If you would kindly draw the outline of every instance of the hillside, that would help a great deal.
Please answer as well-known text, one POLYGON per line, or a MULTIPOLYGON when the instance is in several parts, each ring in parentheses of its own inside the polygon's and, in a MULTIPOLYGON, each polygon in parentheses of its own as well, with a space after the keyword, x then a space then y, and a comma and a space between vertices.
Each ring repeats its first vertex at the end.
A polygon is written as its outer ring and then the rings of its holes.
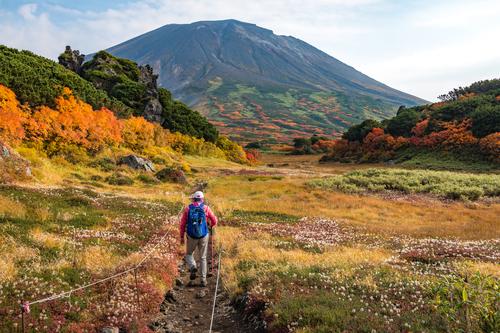
POLYGON ((115 57, 104 51, 100 51, 89 61, 84 64, 79 71, 81 76, 91 82, 98 88, 106 91, 108 95, 120 101, 132 109, 135 115, 144 116, 147 120, 159 123, 165 128, 212 142, 216 141, 218 137, 218 130, 204 117, 184 104, 172 98, 172 94, 166 88, 157 88, 157 77, 149 65, 140 66, 129 60, 115 57))
POLYGON ((454 166, 480 163, 492 167, 491 162, 498 168, 500 153, 500 78, 476 82, 465 88, 460 87, 440 96, 441 102, 410 108, 400 107, 396 116, 380 122, 370 118, 350 128, 343 134, 343 140, 338 140, 333 148, 333 152, 322 159, 347 162, 377 162, 390 160, 411 165, 440 165, 449 168, 454 166))
POLYGON ((68 87, 74 92, 76 96, 90 104, 95 108, 99 108, 104 106, 112 110, 119 116, 126 117, 132 113, 131 109, 116 99, 108 97, 107 93, 97 88, 74 72, 66 69, 62 66, 53 61, 27 51, 21 51, 1 45, 0 46, 0 83, 14 90, 18 98, 21 103, 27 103, 33 107, 44 105, 48 105, 53 106, 56 97, 60 95, 63 87, 68 87))
POLYGON ((31 107, 49 106, 54 107, 56 98, 62 94, 64 87, 70 88, 76 97, 89 104, 95 109, 106 107, 112 111, 120 118, 128 118, 133 115, 142 116, 149 121, 156 122, 173 132, 177 132, 212 142, 216 142, 218 138, 218 131, 207 119, 181 102, 172 98, 171 92, 164 88, 158 88, 155 77, 150 66, 139 66, 130 60, 117 58, 105 52, 100 52, 82 66, 78 61, 79 51, 74 51, 68 46, 59 58, 60 64, 27 51, 21 51, 0 45, 0 83, 13 90, 21 104, 27 104, 31 107))
POLYGON ((172 91, 175 97, 203 112, 223 131, 246 142, 270 136, 289 143, 291 137, 307 134, 338 134, 350 125, 368 117, 382 119, 392 115, 400 105, 412 106, 426 102, 387 86, 363 74, 351 67, 306 43, 293 37, 276 35, 271 31, 252 24, 231 20, 218 21, 206 21, 189 24, 175 24, 167 25, 112 47, 107 50, 117 56, 133 60, 141 64, 150 64, 159 76, 159 84, 172 91))

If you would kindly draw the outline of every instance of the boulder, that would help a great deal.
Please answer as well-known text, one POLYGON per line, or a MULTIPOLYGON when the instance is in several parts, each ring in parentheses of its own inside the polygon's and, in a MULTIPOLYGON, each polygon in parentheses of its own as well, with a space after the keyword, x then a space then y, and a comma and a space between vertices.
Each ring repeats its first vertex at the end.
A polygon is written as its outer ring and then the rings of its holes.
POLYGON ((187 179, 184 172, 180 168, 174 167, 166 167, 158 172, 157 174, 156 172, 156 177, 160 180, 164 182, 172 182, 176 183, 185 184, 187 183, 187 179))
POLYGON ((120 158, 118 162, 120 165, 124 164, 134 169, 141 170, 149 172, 155 172, 155 169, 153 163, 149 160, 143 158, 136 155, 128 155, 120 158))

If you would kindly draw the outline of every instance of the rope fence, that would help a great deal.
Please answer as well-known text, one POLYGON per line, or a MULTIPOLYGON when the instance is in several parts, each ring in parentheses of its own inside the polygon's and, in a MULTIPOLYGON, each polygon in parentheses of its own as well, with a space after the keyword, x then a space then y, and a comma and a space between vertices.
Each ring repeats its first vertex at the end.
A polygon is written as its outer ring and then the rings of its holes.
MULTIPOLYGON (((30 306, 69 297, 74 293, 103 283, 108 281, 113 280, 130 273, 134 273, 135 287, 138 308, 140 308, 140 301, 137 274, 137 270, 143 266, 144 264, 153 254, 169 235, 167 231, 153 247, 137 264, 132 267, 118 273, 112 275, 84 285, 64 292, 40 299, 32 301, 21 301, 21 321, 20 325, 22 333, 26 333, 25 321, 26 317, 31 311, 30 306)), ((182 208, 177 217, 179 217, 184 208, 182 208)))
MULTIPOLYGON (((71 295, 78 292, 109 281, 114 280, 125 275, 132 273, 134 274, 136 301, 139 310, 140 307, 140 299, 137 272, 158 249, 161 244, 163 244, 169 233, 167 232, 161 237, 149 252, 134 266, 112 275, 84 285, 56 294, 43 298, 32 301, 21 301, 21 323, 20 327, 22 333, 26 333, 26 317, 31 311, 31 306, 57 300, 59 299, 71 297, 71 295)), ((213 326, 217 296, 219 285, 221 265, 222 245, 218 249, 217 278, 214 293, 209 333, 211 333, 213 326)), ((213 243, 211 244, 212 260, 212 266, 211 270, 213 274, 213 265, 214 259, 213 243)), ((184 208, 179 212, 178 217, 182 214, 184 208)))

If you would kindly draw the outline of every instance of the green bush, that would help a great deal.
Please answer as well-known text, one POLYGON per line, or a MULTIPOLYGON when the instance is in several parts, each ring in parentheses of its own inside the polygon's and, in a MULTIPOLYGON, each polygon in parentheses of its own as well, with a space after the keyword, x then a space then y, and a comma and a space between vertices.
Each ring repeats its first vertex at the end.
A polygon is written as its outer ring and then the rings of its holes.
POLYGON ((357 125, 355 125, 351 127, 343 134, 343 138, 349 141, 355 141, 362 142, 365 136, 374 128, 381 128, 382 124, 376 120, 368 119, 357 125))
POLYGON ((121 173, 114 173, 105 179, 110 185, 126 186, 133 185, 134 183, 133 179, 121 173))
POLYGON ((103 171, 107 172, 115 170, 117 166, 116 165, 115 161, 110 158, 106 157, 92 161, 89 165, 89 166, 101 169, 103 171))
POLYGON ((411 130, 417 123, 417 122, 421 120, 422 116, 421 112, 416 111, 415 109, 410 108, 408 109, 401 109, 396 116, 390 119, 387 124, 387 132, 393 136, 397 136, 410 137, 412 134, 411 130))
POLYGON ((481 138, 486 136, 492 133, 500 132, 500 105, 493 106, 491 105, 482 105, 475 110, 471 115, 472 123, 472 132, 476 137, 481 138))
POLYGON ((138 180, 145 184, 155 184, 159 183, 159 181, 158 179, 151 176, 147 174, 141 174, 137 176, 137 178, 138 180))
POLYGON ((173 100, 170 91, 160 87, 159 92, 159 96, 163 109, 163 113, 162 115, 165 120, 162 126, 174 132, 178 132, 198 138, 202 138, 210 142, 216 142, 219 135, 217 129, 204 117, 198 112, 191 109, 181 102, 173 100))
POLYGON ((435 195, 444 198, 455 200, 477 200, 484 197, 498 197, 500 194, 500 175, 494 174, 475 174, 441 171, 419 170, 389 169, 367 169, 354 171, 344 174, 311 181, 309 184, 315 187, 338 190, 344 192, 354 193, 359 192, 373 192, 396 191, 408 194, 413 193, 422 193, 435 195))

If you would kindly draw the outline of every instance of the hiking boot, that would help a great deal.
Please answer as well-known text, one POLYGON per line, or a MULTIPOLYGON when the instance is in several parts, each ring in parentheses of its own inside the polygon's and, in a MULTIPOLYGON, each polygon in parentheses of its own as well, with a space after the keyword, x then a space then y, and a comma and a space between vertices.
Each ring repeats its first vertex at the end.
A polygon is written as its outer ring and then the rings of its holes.
POLYGON ((195 280, 196 278, 197 269, 196 267, 192 267, 190 270, 190 280, 195 280))
POLYGON ((207 286, 207 282, 206 279, 202 279, 200 283, 201 288, 202 287, 206 287, 207 286))

